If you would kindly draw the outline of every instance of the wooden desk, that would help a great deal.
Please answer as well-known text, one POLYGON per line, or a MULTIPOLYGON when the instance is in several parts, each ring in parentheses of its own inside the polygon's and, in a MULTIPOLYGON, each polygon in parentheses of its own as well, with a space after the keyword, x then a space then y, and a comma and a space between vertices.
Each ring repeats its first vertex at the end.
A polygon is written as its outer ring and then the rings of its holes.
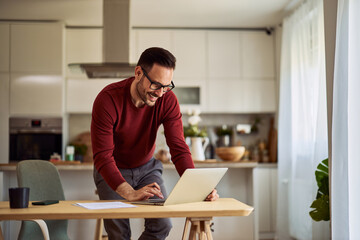
MULTIPOLYGON (((207 168, 218 167, 228 167, 229 169, 217 187, 220 197, 227 198, 233 198, 252 206, 258 210, 248 217, 230 217, 213 218, 214 227, 213 237, 217 239, 233 239, 233 236, 240 236, 239 239, 245 240, 258 240, 258 232, 259 220, 258 216, 259 210, 258 202, 253 185, 254 181, 253 169, 259 165, 253 162, 213 162, 209 163, 206 162, 202 163, 194 163, 198 167, 203 167, 207 168)), ((98 200, 98 196, 94 195, 95 186, 93 178, 93 165, 87 164, 76 164, 72 165, 57 165, 60 174, 66 200, 98 200)), ((68 234, 71 239, 92 239, 94 235, 92 231, 88 231, 88 229, 95 229, 97 221, 93 219, 73 219, 69 221, 68 234)), ((0 171, 3 175, 2 189, 0 201, 8 201, 8 187, 17 187, 16 167, 12 164, 0 165, 0 171)), ((172 190, 180 177, 172 164, 164 164, 163 176, 165 187, 168 191, 172 190)), ((9 239, 16 239, 20 226, 20 221, 4 221, 2 224, 2 229, 5 237, 9 239)), ((178 239, 183 232, 184 218, 172 218, 173 227, 169 235, 169 239, 178 239)), ((144 221, 142 218, 135 218, 130 220, 133 227, 132 234, 134 239, 139 238, 142 232, 144 221)))
POLYGON ((200 221, 200 225, 209 223, 207 221, 213 217, 224 216, 246 216, 250 215, 254 208, 232 198, 222 198, 214 202, 201 202, 182 204, 167 206, 157 206, 139 205, 135 208, 107 209, 99 210, 91 210, 72 205, 75 203, 80 202, 100 202, 98 201, 62 201, 58 204, 43 206, 34 206, 29 203, 29 208, 21 209, 10 209, 8 201, 0 202, 0 220, 8 220, 53 219, 85 219, 118 218, 158 218, 181 217, 186 217, 188 221, 192 219, 200 221))

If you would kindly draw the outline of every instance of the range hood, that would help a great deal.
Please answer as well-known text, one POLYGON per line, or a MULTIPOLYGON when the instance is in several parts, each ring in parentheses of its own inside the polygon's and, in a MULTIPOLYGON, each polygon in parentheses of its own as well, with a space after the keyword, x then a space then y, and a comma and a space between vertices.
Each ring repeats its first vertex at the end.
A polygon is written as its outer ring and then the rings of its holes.
POLYGON ((131 27, 130 22, 130 0, 103 0, 103 62, 99 63, 75 63, 69 64, 69 68, 81 68, 81 70, 87 74, 88 78, 126 78, 134 75, 135 64, 129 64, 130 56, 130 31, 131 27))

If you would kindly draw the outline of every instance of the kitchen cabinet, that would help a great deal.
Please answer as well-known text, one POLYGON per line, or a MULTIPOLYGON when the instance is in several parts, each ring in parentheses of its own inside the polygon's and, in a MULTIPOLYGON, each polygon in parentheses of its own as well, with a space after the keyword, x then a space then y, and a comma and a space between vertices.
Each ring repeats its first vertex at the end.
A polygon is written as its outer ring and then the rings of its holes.
POLYGON ((26 73, 11 73, 10 86, 10 116, 56 116, 61 117, 63 112, 63 76, 59 74, 44 74, 36 73, 32 74, 26 73))
POLYGON ((208 82, 208 90, 207 99, 208 105, 207 112, 240 113, 252 113, 275 112, 276 105, 275 102, 275 81, 263 80, 233 80, 215 79, 208 82))
POLYGON ((63 68, 63 34, 64 26, 60 23, 45 23, 41 22, 37 23, 15 23, 10 24, 10 51, 11 55, 10 62, 10 68, 11 72, 26 72, 30 73, 49 72, 58 74, 62 74, 63 68))
POLYGON ((104 87, 113 82, 120 81, 119 79, 97 79, 93 80, 83 79, 67 79, 66 102, 66 112, 71 113, 91 113, 92 111, 93 103, 95 99, 98 94, 104 87))
POLYGON ((206 75, 206 47, 205 43, 207 34, 205 30, 172 30, 173 36, 173 53, 177 59, 176 70, 174 74, 174 80, 177 82, 183 82, 180 80, 189 80, 193 83, 205 81, 206 75))
POLYGON ((169 30, 147 29, 134 29, 132 35, 134 38, 135 43, 131 46, 134 48, 132 52, 133 56, 131 59, 132 59, 136 62, 133 63, 136 63, 140 56, 143 51, 150 47, 161 47, 166 49, 172 52, 173 48, 172 37, 172 32, 169 30))
POLYGON ((257 202, 258 210, 256 213, 259 220, 258 222, 259 226, 259 239, 272 239, 275 237, 276 227, 276 218, 277 196, 277 169, 276 164, 263 164, 266 166, 260 166, 255 169, 254 174, 254 184, 255 198, 257 202))
POLYGON ((135 54, 134 58, 138 59, 144 50, 150 47, 162 47, 172 52, 177 59, 176 66, 176 70, 174 74, 174 79, 175 83, 183 83, 187 85, 190 83, 201 81, 205 81, 206 73, 206 47, 205 43, 206 39, 206 30, 183 30, 139 29, 135 29, 133 34, 135 43, 133 53, 135 54))
POLYGON ((274 35, 269 35, 263 31, 259 32, 241 32, 241 47, 242 77, 248 79, 266 79, 272 81, 275 77, 275 66, 274 35))
MULTIPOLYGON (((185 89, 192 89, 191 94, 198 92, 199 96, 190 97, 200 102, 192 104, 179 104, 183 112, 190 108, 198 108, 204 112, 215 113, 253 113, 276 112, 275 90, 276 86, 274 64, 274 44, 273 35, 268 35, 263 32, 227 30, 161 29, 151 29, 139 28, 131 30, 131 61, 135 63, 145 49, 156 46, 165 48, 172 52, 177 59, 177 65, 174 75, 174 82, 177 88, 181 88, 177 94, 183 94, 185 89)), ((73 82, 67 86, 67 111, 89 112, 88 106, 92 105, 93 97, 84 96, 80 95, 78 100, 83 99, 84 104, 76 104, 72 106, 75 92, 82 92, 80 84, 78 89, 69 89, 78 85, 73 82), (85 103, 85 99, 92 101, 85 103), (81 106, 86 107, 81 110, 81 106)), ((79 38, 79 32, 68 31, 69 39, 79 38)), ((94 89, 101 85, 93 83, 98 80, 92 80, 88 85, 94 84, 94 89)), ((67 62, 70 58, 75 60, 80 59, 75 53, 72 57, 68 57, 67 62)), ((81 46, 82 40, 75 44, 76 40, 71 40, 72 44, 81 46)), ((188 97, 179 95, 179 99, 188 97)), ((68 51, 74 47, 67 47, 68 51)))
POLYGON ((183 103, 180 101, 180 107, 182 112, 185 112, 189 109, 199 109, 202 111, 206 111, 206 75, 207 77, 206 68, 206 45, 205 45, 207 34, 205 30, 172 30, 173 38, 173 53, 177 59, 176 68, 174 75, 174 82, 176 86, 175 92, 180 100, 187 97, 194 99, 198 99, 198 102, 189 103, 183 103))
POLYGON ((0 143, 1 141, 0 148, 0 163, 7 163, 9 158, 9 106, 9 102, 10 74, 5 72, 0 72, 0 110, 1 108, 0 115, 0 143))
POLYGON ((66 38, 65 42, 66 58, 65 62, 67 71, 65 75, 69 78, 78 78, 87 79, 86 73, 83 73, 79 68, 74 71, 68 67, 68 64, 73 63, 98 63, 103 61, 103 53, 102 49, 103 43, 103 38, 102 36, 103 30, 99 28, 71 28, 66 30, 66 38))
POLYGON ((241 78, 242 69, 241 54, 241 36, 239 31, 223 31, 218 30, 214 31, 208 31, 207 45, 208 57, 208 63, 209 81, 218 81, 218 79, 231 80, 237 80, 241 78))
POLYGON ((220 78, 227 79, 274 79, 275 75, 274 71, 275 67, 274 62, 274 35, 268 35, 264 32, 242 31, 224 31, 218 30, 216 31, 208 31, 208 55, 209 79, 216 79, 220 78))
POLYGON ((56 22, 9 22, 6 29, 1 31, 7 32, 10 40, 8 45, 9 53, 8 57, 10 65, 9 72, 8 103, 10 116, 62 116, 63 110, 63 24, 56 22))
POLYGON ((62 23, 56 22, 10 22, 10 83, 9 88, 10 96, 10 116, 62 116, 63 110, 63 85, 64 80, 63 75, 63 43, 64 45, 63 37, 64 27, 62 23))
POLYGON ((0 72, 9 72, 9 68, 10 64, 9 65, 10 55, 10 25, 6 23, 0 23, 0 72))
POLYGON ((208 85, 207 98, 208 106, 206 111, 210 112, 251 113, 276 112, 275 87, 273 36, 269 36, 263 32, 237 31, 209 31, 208 36, 208 72, 209 72, 207 84, 208 85))

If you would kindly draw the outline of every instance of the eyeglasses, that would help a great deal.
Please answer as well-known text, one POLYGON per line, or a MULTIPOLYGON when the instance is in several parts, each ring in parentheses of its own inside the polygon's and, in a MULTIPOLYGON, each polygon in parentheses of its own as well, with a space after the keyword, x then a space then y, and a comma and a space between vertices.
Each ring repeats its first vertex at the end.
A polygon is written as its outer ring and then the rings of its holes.
POLYGON ((158 90, 162 88, 164 92, 168 92, 172 90, 172 89, 176 87, 175 86, 172 80, 170 85, 162 85, 162 84, 158 82, 152 81, 145 70, 141 67, 142 70, 145 76, 150 82, 151 83, 150 85, 150 89, 154 90, 158 90))

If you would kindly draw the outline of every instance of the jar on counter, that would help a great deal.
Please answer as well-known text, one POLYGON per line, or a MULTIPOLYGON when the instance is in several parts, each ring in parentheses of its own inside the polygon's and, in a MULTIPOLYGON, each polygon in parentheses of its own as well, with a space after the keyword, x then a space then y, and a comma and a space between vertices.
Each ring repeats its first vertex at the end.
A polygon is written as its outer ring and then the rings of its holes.
POLYGON ((75 147, 73 146, 67 146, 66 149, 66 159, 64 160, 69 161, 74 161, 75 147))

